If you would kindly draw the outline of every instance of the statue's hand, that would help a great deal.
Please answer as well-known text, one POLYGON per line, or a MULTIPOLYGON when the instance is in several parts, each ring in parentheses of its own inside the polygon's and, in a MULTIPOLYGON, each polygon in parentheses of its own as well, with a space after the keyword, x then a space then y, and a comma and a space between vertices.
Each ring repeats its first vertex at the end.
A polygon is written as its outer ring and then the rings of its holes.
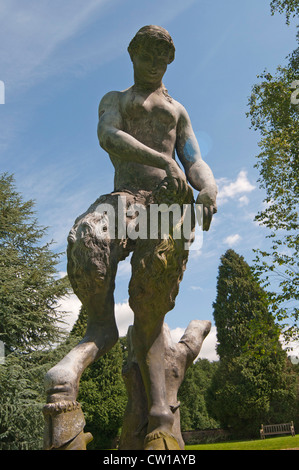
POLYGON ((208 188, 208 187, 201 190, 196 200, 196 205, 202 204, 203 206, 203 228, 204 232, 209 230, 213 215, 217 212, 216 195, 214 188, 208 188))
POLYGON ((193 198, 193 193, 191 188, 188 184, 186 177, 184 173, 173 159, 170 159, 167 166, 166 171, 167 176, 159 185, 155 193, 155 197, 158 203, 162 202, 170 204, 177 203, 181 204, 191 202, 193 198))
POLYGON ((180 192, 186 194, 188 190, 188 185, 186 177, 184 173, 180 168, 178 164, 174 161, 176 160, 170 159, 166 171, 169 183, 169 189, 172 189, 178 192, 180 192))

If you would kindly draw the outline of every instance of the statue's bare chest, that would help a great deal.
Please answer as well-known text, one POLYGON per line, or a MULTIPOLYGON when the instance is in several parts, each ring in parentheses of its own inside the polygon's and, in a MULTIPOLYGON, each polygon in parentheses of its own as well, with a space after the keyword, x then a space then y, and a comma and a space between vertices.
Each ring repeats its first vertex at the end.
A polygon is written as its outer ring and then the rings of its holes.
POLYGON ((129 93, 123 103, 122 111, 124 131, 125 131, 145 142, 148 142, 151 138, 155 142, 162 142, 163 140, 168 138, 172 131, 176 130, 177 118, 176 110, 173 104, 167 100, 165 96, 152 94, 147 96, 138 95, 134 93, 129 93))

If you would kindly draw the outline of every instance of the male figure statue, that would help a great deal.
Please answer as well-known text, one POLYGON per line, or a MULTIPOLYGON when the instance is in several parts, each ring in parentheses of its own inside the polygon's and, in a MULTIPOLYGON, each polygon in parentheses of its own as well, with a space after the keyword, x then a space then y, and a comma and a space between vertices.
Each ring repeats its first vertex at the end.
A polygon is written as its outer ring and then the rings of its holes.
MULTIPOLYGON (((119 338, 115 321, 113 293, 118 262, 124 259, 132 252, 132 275, 129 287, 129 303, 134 313, 132 340, 148 401, 148 425, 144 448, 150 449, 153 441, 163 435, 168 448, 178 448, 172 435, 173 415, 169 405, 166 401, 162 330, 165 314, 173 308, 188 257, 187 241, 192 241, 194 222, 187 237, 174 238, 171 228, 168 238, 160 234, 156 239, 149 239, 102 236, 103 222, 109 235, 109 222, 105 212, 97 210, 103 204, 108 204, 116 209, 119 195, 126 197, 127 204, 138 203, 147 208, 154 203, 177 203, 182 207, 188 204, 193 208, 193 193, 188 181, 199 194, 196 202, 204 207, 203 229, 208 231, 216 205, 217 188, 210 168, 203 160, 187 113, 183 106, 169 96, 162 80, 168 65, 173 61, 175 50, 172 39, 166 30, 157 26, 145 26, 138 31, 128 48, 134 69, 134 85, 127 90, 109 92, 102 99, 99 106, 98 136, 101 147, 108 153, 115 170, 114 192, 101 197, 82 215, 77 219, 68 239, 68 274, 74 291, 88 311, 88 323, 85 337, 65 358, 48 372, 46 379, 48 398, 45 413, 51 416, 53 429, 57 420, 57 431, 55 435, 46 439, 46 448, 84 448, 85 437, 83 433, 84 419, 76 401, 80 376, 87 366, 109 350, 119 338), (71 432, 65 432, 67 413, 73 413, 75 423, 71 432), (175 151, 184 169, 185 174, 175 160, 175 151), (66 409, 66 413, 57 415, 58 411, 66 409)), ((134 218, 126 215, 126 224, 134 218)), ((184 212, 180 224, 184 223, 184 212)))

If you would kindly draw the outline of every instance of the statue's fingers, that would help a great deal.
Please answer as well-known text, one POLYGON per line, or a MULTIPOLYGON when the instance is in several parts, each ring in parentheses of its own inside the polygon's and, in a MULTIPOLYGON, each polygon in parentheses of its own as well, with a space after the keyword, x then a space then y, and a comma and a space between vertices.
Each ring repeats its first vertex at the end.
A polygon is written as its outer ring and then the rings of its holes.
POLYGON ((203 229, 204 231, 208 231, 209 230, 212 219, 213 213, 213 207, 211 206, 209 207, 204 207, 203 216, 203 229))

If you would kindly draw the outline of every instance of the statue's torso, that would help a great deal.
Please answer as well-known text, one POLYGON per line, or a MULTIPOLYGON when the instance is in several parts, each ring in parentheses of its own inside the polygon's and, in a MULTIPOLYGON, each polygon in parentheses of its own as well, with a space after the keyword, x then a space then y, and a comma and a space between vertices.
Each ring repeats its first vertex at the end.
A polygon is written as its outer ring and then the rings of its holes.
MULTIPOLYGON (((149 94, 136 92, 133 87, 119 94, 119 104, 123 125, 122 130, 136 138, 140 142, 151 148, 168 156, 174 158, 175 152, 176 134, 176 130, 178 118, 178 111, 175 100, 172 100, 160 91, 149 94)), ((115 189, 137 189, 152 190, 165 178, 166 174, 164 170, 150 166, 140 164, 133 162, 124 161, 119 158, 114 156, 110 156, 115 168, 115 189)))

